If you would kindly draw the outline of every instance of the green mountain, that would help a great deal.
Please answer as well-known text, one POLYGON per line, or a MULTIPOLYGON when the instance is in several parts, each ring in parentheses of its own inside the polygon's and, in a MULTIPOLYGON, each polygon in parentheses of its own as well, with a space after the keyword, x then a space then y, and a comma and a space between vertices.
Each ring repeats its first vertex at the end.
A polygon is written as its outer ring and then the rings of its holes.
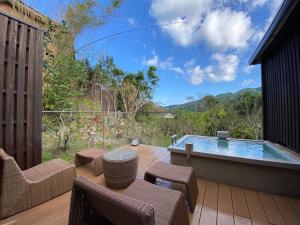
MULTIPOLYGON (((242 94, 246 92, 249 92, 254 94, 259 93, 261 93, 261 87, 257 87, 259 88, 246 88, 234 93, 232 92, 221 94, 215 96, 218 100, 223 102, 227 102, 235 98, 240 94, 242 94)), ((189 102, 182 104, 171 105, 164 107, 167 110, 181 109, 185 109, 191 111, 196 111, 197 109, 197 105, 203 100, 201 99, 199 100, 197 100, 189 102)))

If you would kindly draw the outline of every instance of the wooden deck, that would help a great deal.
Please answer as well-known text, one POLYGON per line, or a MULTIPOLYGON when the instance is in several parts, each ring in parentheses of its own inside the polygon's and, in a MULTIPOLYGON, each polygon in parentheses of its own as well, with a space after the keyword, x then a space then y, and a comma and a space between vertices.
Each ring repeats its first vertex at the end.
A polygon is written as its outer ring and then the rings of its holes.
MULTIPOLYGON (((219 183, 201 179, 197 180, 199 191, 196 210, 193 215, 190 213, 191 225, 283 225, 300 225, 300 199, 291 198, 259 192, 219 183)), ((68 224, 68 215, 71 191, 43 204, 7 219, 0 221, 0 225, 11 225, 15 224, 26 225, 64 225, 68 224)), ((129 147, 139 152, 139 164, 138 177, 142 178, 145 170, 158 160, 169 162, 170 158, 168 151, 164 148, 141 145, 138 147, 129 147)), ((94 178, 92 171, 86 166, 77 169, 77 174, 83 176, 89 177, 92 181, 105 186, 103 175, 94 178)), ((168 185, 165 183, 161 182, 161 185, 168 185)))

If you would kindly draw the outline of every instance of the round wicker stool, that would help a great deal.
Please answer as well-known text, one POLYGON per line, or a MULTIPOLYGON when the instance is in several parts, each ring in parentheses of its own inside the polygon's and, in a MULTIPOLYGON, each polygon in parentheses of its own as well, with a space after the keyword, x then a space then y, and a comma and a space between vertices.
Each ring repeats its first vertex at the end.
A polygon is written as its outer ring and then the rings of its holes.
POLYGON ((103 156, 103 167, 105 180, 106 184, 109 188, 118 189, 126 188, 136 179, 138 166, 138 153, 132 150, 122 149, 116 149, 118 150, 107 151, 103 156))

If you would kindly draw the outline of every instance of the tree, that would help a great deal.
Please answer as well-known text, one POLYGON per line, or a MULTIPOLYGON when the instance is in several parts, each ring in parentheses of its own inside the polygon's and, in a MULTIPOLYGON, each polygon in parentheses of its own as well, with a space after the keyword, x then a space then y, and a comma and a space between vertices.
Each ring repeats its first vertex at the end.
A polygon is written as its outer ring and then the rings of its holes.
MULTIPOLYGON (((92 96, 95 103, 99 103, 99 111, 102 111, 103 101, 105 97, 107 103, 110 104, 112 100, 113 101, 114 111, 116 111, 115 105, 116 98, 116 94, 112 85, 113 73, 115 66, 114 61, 113 63, 113 58, 108 56, 104 57, 105 56, 101 56, 99 62, 93 67, 91 75, 88 78, 88 91, 92 96)), ((110 108, 109 106, 108 109, 110 108)))
POLYGON ((235 103, 235 108, 238 113, 242 115, 245 115, 249 122, 251 120, 251 116, 255 113, 257 113, 260 111, 262 104, 262 102, 261 95, 257 94, 253 94, 248 92, 246 92, 241 94, 236 98, 235 103))
POLYGON ((156 67, 150 66, 147 72, 147 76, 145 76, 143 72, 140 71, 136 73, 122 73, 123 78, 119 86, 119 90, 120 96, 122 100, 122 105, 125 112, 128 117, 134 118, 137 112, 147 103, 151 100, 153 91, 157 84, 160 78, 156 74, 156 67))
POLYGON ((86 29, 93 28, 101 26, 106 23, 107 19, 111 16, 115 9, 119 8, 121 4, 122 0, 112 0, 108 1, 109 3, 105 6, 101 4, 99 0, 73 0, 73 2, 68 6, 66 11, 63 17, 63 24, 66 28, 68 32, 68 36, 65 37, 65 42, 68 43, 68 47, 73 51, 73 45, 76 37, 86 29))
POLYGON ((212 109, 216 107, 220 104, 219 100, 215 97, 211 95, 206 95, 208 96, 205 96, 200 100, 197 108, 199 109, 196 111, 202 112, 207 110, 212 109))
POLYGON ((125 112, 127 117, 133 119, 138 111, 140 109, 147 103, 149 99, 147 95, 142 89, 142 88, 131 83, 127 81, 123 81, 120 87, 120 96, 121 96, 124 109, 124 113, 125 112))
POLYGON ((185 98, 187 102, 191 102, 195 100, 193 96, 186 96, 186 98, 185 98))
POLYGON ((76 60, 72 57, 67 57, 55 58, 61 62, 60 66, 57 66, 55 70, 51 72, 51 75, 44 77, 44 87, 43 108, 50 111, 54 110, 68 110, 77 108, 77 98, 83 95, 85 91, 84 85, 82 85, 86 83, 86 74, 87 72, 84 63, 76 60))
POLYGON ((58 23, 50 22, 45 35, 44 48, 45 55, 44 60, 44 73, 43 71, 44 84, 43 88, 44 94, 44 100, 43 105, 45 110, 58 110, 73 109, 76 105, 76 98, 82 95, 88 86, 88 80, 94 79, 94 73, 92 73, 90 64, 86 61, 80 61, 76 59, 74 47, 74 41, 79 34, 85 29, 98 26, 103 25, 116 8, 120 6, 122 0, 111 0, 108 5, 104 6, 100 5, 99 1, 93 0, 75 0, 68 6, 63 18, 64 19, 59 25, 58 23))

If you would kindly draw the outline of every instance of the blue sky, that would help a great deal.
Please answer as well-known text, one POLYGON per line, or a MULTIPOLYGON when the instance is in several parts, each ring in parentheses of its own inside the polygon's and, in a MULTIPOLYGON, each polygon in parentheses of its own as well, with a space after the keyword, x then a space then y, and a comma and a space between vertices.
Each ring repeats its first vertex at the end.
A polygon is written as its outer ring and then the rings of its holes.
MULTIPOLYGON (((137 0, 124 0, 122 5, 109 20, 107 24, 99 28, 85 30, 76 41, 77 48, 100 37, 121 31, 144 26, 173 23, 172 25, 128 33, 99 42, 79 52, 78 57, 87 57, 95 62, 101 55, 109 55, 113 56, 117 65, 124 70, 133 72, 141 70, 146 71, 149 65, 156 65, 160 81, 154 95, 154 102, 164 105, 181 103, 185 102, 187 96, 192 96, 196 99, 207 94, 217 94, 227 92, 233 92, 248 87, 261 87, 260 66, 249 67, 247 63, 281 4, 282 0, 137 0)), ((51 0, 51 4, 44 0, 26 0, 25 2, 53 19, 60 20, 67 5, 71 0, 51 0)), ((108 0, 99 2, 105 4, 108 0)))

